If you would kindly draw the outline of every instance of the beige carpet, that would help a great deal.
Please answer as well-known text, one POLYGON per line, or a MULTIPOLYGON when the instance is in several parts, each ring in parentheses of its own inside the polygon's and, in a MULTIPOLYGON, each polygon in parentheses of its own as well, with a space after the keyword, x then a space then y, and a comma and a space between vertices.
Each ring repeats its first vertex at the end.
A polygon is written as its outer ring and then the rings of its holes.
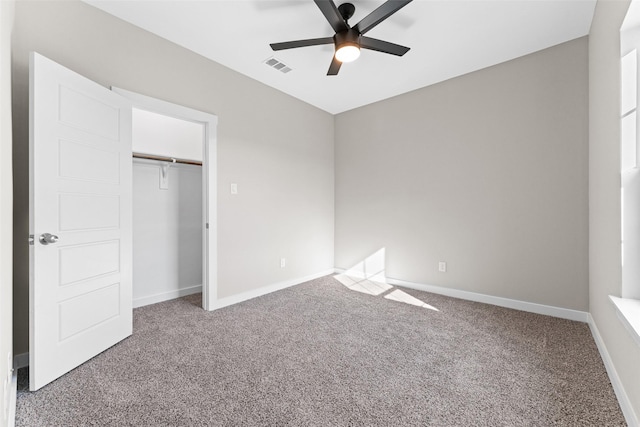
POLYGON ((399 288, 373 290, 374 295, 355 291, 329 276, 210 313, 199 308, 199 294, 134 310, 134 335, 37 392, 18 391, 16 426, 555 426, 617 426, 625 423, 587 324, 548 317, 399 288))

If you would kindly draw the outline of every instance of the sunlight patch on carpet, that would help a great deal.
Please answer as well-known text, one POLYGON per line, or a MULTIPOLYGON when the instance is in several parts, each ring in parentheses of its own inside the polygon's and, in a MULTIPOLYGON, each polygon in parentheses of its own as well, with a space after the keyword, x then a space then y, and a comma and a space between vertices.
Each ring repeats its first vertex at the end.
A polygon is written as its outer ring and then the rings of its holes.
POLYGON ((366 279, 362 279, 349 276, 345 274, 333 276, 341 283, 349 289, 355 291, 375 296, 379 295, 393 288, 393 286, 382 282, 378 282, 366 279))
POLYGON ((341 274, 336 275, 333 277, 350 290, 374 296, 379 296, 391 290, 384 298, 391 301, 400 302, 437 311, 438 309, 426 303, 387 283, 386 272, 386 248, 381 248, 341 274))
POLYGON ((383 297, 393 301, 403 302, 408 304, 433 310, 435 311, 439 311, 438 309, 424 302, 419 299, 414 297, 399 289, 396 289, 383 297))

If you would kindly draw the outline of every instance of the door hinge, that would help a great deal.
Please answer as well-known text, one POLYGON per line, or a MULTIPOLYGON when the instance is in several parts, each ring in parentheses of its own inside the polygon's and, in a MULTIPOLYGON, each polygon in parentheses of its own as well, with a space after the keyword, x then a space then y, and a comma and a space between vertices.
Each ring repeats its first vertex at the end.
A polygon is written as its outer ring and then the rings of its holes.
POLYGON ((209 229, 209 223, 206 223, 206 229, 209 229))
POLYGON ((34 235, 29 235, 29 240, 28 238, 29 245, 34 245, 34 235))

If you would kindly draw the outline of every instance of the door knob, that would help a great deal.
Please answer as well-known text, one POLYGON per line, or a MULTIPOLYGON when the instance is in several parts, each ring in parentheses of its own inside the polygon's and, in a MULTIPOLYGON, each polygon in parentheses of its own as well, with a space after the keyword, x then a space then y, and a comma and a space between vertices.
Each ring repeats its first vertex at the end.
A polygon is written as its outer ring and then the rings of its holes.
POLYGON ((45 233, 41 235, 39 241, 40 239, 41 244, 45 245, 52 244, 56 243, 59 239, 58 236, 50 234, 51 233, 45 233))

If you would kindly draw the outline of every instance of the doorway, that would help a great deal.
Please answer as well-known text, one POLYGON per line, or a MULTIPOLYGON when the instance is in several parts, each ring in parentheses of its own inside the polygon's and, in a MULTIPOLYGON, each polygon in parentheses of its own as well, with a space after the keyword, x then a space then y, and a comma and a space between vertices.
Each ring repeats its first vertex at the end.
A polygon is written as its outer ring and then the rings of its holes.
POLYGON ((133 103, 132 123, 134 220, 133 233, 133 306, 138 307, 202 291, 202 307, 206 310, 213 309, 217 291, 216 211, 216 137, 217 116, 118 88, 111 89, 133 103))
POLYGON ((133 190, 132 194, 133 230, 133 308, 139 307, 188 295, 202 292, 203 240, 205 229, 202 206, 202 164, 204 140, 203 124, 184 120, 140 109, 132 108, 133 190))

